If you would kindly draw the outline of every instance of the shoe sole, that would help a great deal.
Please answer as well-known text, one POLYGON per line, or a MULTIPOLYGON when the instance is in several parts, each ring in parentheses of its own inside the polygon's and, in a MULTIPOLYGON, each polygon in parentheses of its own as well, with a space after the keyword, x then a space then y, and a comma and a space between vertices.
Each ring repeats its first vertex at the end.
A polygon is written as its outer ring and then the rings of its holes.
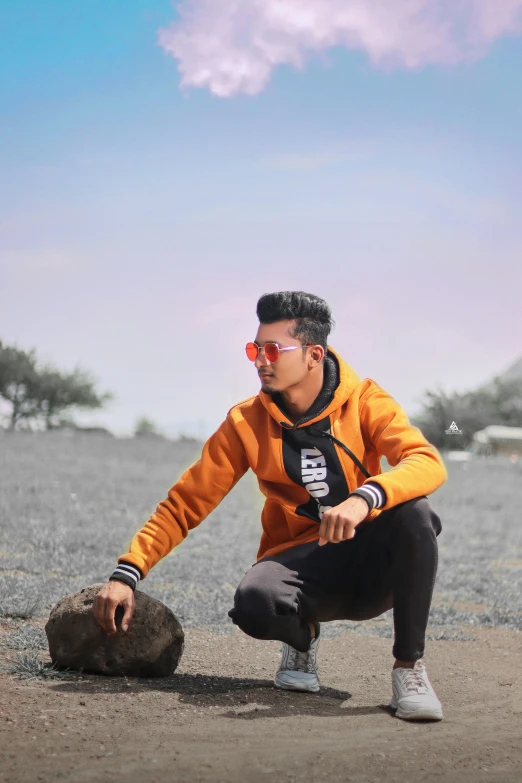
POLYGON ((395 713, 395 717, 405 720, 430 720, 439 721, 443 719, 442 711, 434 710, 423 710, 421 709, 413 711, 407 711, 390 703, 389 706, 395 713))
POLYGON ((281 683, 274 679, 274 684, 277 688, 285 690, 297 691, 302 692, 310 692, 317 693, 320 689, 320 685, 312 686, 308 686, 302 687, 286 684, 281 683))

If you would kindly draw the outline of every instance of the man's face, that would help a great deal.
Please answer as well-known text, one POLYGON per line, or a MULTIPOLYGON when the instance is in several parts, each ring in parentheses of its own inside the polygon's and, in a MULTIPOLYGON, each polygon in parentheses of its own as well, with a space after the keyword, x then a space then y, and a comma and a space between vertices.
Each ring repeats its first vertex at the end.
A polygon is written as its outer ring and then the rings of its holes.
POLYGON ((280 347, 295 346, 300 346, 295 350, 279 352, 279 357, 275 363, 270 363, 265 357, 263 352, 257 355, 255 366, 261 380, 261 390, 267 393, 282 392, 300 383, 307 375, 307 357, 312 348, 302 348, 300 340, 290 336, 289 331, 296 322, 292 320, 284 320, 270 324, 260 324, 254 340, 261 348, 268 342, 276 342, 280 347))

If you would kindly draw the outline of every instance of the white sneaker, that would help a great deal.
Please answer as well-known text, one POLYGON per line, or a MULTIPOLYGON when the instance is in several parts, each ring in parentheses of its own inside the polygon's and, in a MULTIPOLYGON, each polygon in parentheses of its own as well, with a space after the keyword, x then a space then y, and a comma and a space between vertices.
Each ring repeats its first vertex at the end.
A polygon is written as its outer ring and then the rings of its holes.
POLYGON ((318 673, 317 654, 319 642, 319 627, 317 623, 317 636, 312 640, 309 652, 301 652, 284 643, 282 647, 282 660, 274 681, 276 687, 289 690, 313 692, 318 692, 320 688, 318 673))
POLYGON ((393 697, 388 706, 396 711, 396 717, 408 720, 441 720, 443 716, 441 704, 437 697, 429 680, 424 664, 418 659, 413 668, 401 667, 392 670, 392 681, 393 697))

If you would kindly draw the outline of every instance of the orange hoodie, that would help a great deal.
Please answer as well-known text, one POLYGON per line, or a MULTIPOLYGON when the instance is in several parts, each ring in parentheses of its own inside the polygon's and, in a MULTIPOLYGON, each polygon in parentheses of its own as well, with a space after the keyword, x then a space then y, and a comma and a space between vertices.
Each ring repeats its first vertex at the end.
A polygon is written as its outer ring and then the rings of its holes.
POLYGON ((260 489, 266 499, 261 515, 262 533, 257 558, 278 553, 297 545, 317 540, 322 511, 339 503, 359 488, 371 508, 362 524, 369 523, 384 510, 416 497, 432 493, 446 481, 447 472, 439 452, 409 420, 401 406, 371 378, 362 379, 329 345, 327 356, 334 360, 338 383, 329 402, 316 414, 293 425, 272 396, 262 391, 232 407, 223 422, 203 446, 201 457, 185 471, 131 542, 129 551, 118 559, 119 566, 112 576, 135 586, 136 582, 186 537, 189 531, 201 523, 251 467, 257 477, 260 489), (380 461, 383 454, 392 468, 382 473, 380 461))

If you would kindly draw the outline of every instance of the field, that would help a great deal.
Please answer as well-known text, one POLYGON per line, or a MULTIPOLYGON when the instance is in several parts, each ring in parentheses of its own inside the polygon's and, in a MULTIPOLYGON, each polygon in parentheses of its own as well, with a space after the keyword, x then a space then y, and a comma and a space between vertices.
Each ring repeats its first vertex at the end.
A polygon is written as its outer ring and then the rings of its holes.
MULTIPOLYGON (((522 610, 522 464, 483 458, 467 463, 448 463, 449 480, 429 499, 442 520, 439 567, 430 619, 426 659, 431 679, 446 709, 443 723, 414 725, 393 718, 382 708, 390 696, 392 612, 370 622, 325 624, 321 657, 323 690, 319 696, 280 693, 269 684, 278 660, 279 644, 248 639, 227 618, 237 583, 256 558, 262 500, 253 475, 249 473, 211 515, 175 551, 156 566, 140 587, 169 605, 185 627, 188 643, 177 674, 160 682, 77 676, 70 679, 17 680, 0 674, 0 781, 72 779, 169 781, 176 766, 176 780, 281 780, 381 780, 496 780, 522 780, 520 687, 522 610)), ((199 457, 199 444, 110 438, 100 435, 0 433, 0 659, 7 663, 23 653, 45 660, 43 625, 52 605, 64 595, 107 578, 131 537, 187 465, 199 457)))

